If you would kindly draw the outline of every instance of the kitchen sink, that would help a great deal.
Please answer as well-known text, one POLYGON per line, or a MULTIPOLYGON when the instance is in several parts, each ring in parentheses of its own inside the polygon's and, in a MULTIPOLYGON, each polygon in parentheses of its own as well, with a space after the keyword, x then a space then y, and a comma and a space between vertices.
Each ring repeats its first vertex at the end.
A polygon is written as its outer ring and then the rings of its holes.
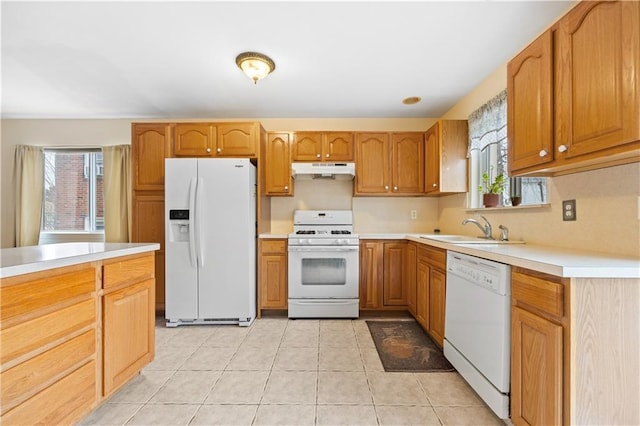
POLYGON ((428 235, 419 235, 420 238, 449 243, 454 244, 482 244, 486 245, 511 244, 523 244, 526 242, 519 240, 509 240, 505 241, 497 240, 490 240, 480 237, 475 237, 459 235, 430 234, 428 235))

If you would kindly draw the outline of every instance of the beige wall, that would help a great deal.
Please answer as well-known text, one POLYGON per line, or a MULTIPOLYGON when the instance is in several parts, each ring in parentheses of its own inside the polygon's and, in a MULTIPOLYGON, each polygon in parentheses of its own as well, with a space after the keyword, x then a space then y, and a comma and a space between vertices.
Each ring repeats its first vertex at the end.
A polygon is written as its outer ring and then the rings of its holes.
POLYGON ((125 144, 130 143, 130 120, 2 120, 0 138, 0 222, 1 226, 0 247, 13 247, 15 243, 15 229, 13 163, 16 145, 23 144, 46 146, 96 146, 125 144))
MULTIPOLYGON (((419 232, 433 227, 437 217, 437 202, 420 198, 386 199, 370 199, 351 204, 353 182, 309 182, 297 185, 295 197, 274 197, 272 202, 273 232, 291 232, 293 211, 297 208, 341 208, 354 209, 356 222, 364 232, 403 232, 404 229, 419 232), (410 221, 409 212, 413 209, 418 210, 418 218, 410 221)), ((1 189, 0 222, 2 227, 0 247, 11 247, 15 244, 13 161, 16 144, 27 144, 49 146, 98 146, 130 143, 130 130, 132 121, 167 121, 163 120, 25 120, 1 120, 1 141, 0 183, 1 189)), ((267 118, 259 120, 267 131, 336 130, 379 131, 423 131, 429 128, 435 120, 427 118, 365 118, 355 119, 341 118, 307 119, 267 118)), ((253 121, 257 120, 240 118, 228 121, 253 121)))
MULTIPOLYGON (((499 223, 509 227, 511 239, 522 239, 529 243, 570 248, 575 248, 627 255, 640 256, 640 163, 626 165, 552 178, 548 180, 549 207, 534 209, 507 209, 482 213, 493 225, 497 237, 499 223), (577 221, 562 221, 562 200, 576 199, 577 221)), ((445 114, 443 118, 467 118, 469 114, 494 96, 506 87, 506 63, 496 71, 445 114)), ((478 229, 472 225, 462 226, 461 222, 464 218, 473 216, 476 212, 466 211, 466 194, 442 197, 439 201, 439 225, 443 233, 477 235, 478 229)))
MULTIPOLYGON (((640 163, 553 178, 549 182, 550 207, 535 209, 507 209, 499 211, 487 211, 486 216, 496 228, 501 223, 510 228, 512 238, 543 245, 585 249, 640 256, 640 163), (562 222, 561 202, 568 199, 577 199, 577 220, 573 222, 562 222)), ((300 181, 295 184, 295 197, 273 197, 272 202, 272 233, 287 233, 291 231, 293 210, 300 208, 311 209, 353 209, 356 230, 361 233, 430 232, 438 226, 444 233, 476 234, 477 229, 461 226, 461 220, 474 214, 466 210, 466 194, 438 198, 416 197, 389 198, 377 197, 352 197, 353 183, 349 181, 300 181), (410 210, 417 210, 417 220, 410 220, 410 210)), ((10 247, 14 245, 13 182, 13 166, 15 144, 33 144, 47 146, 110 145, 130 142, 130 120, 2 120, 1 160, 0 164, 2 247, 10 247)), ((259 119, 267 131, 290 130, 422 131, 426 130, 435 119, 259 119)), ((506 87, 506 65, 501 67, 445 114, 443 118, 466 118, 470 113, 506 87)))

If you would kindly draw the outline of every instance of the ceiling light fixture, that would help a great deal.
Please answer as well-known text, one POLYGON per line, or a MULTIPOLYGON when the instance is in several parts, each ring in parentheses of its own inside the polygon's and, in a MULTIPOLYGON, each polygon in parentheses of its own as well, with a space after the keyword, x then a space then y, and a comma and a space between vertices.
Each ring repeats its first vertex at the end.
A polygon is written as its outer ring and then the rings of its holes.
POLYGON ((404 99, 403 99, 402 103, 406 105, 412 105, 417 103, 421 101, 421 98, 419 97, 408 97, 404 99))
POLYGON ((263 54, 255 52, 243 52, 236 57, 236 65, 256 84, 258 80, 262 79, 275 70, 275 64, 273 60, 267 56, 263 54))

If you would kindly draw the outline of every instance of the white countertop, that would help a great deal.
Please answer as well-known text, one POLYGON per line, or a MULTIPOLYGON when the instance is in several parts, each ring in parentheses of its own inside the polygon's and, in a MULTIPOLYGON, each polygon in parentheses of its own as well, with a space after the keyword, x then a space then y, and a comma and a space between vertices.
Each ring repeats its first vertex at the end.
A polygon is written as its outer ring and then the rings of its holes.
POLYGON ((55 244, 0 249, 0 278, 4 278, 29 273, 94 261, 158 250, 161 246, 156 243, 63 243, 55 244))
POLYGON ((288 238, 288 234, 273 234, 269 233, 269 234, 264 233, 257 236, 261 239, 286 239, 288 238))
POLYGON ((412 241, 487 259, 561 277, 580 278, 640 278, 640 258, 587 251, 528 244, 453 244, 420 238, 418 234, 408 234, 407 239, 412 241))
MULTIPOLYGON (((389 239, 398 240, 407 239, 412 241, 487 259, 561 277, 576 278, 640 278, 640 258, 635 257, 564 248, 527 244, 455 244, 420 238, 424 234, 388 233, 365 233, 359 235, 361 240, 382 240, 389 239)), ((287 235, 267 234, 261 234, 259 238, 287 238, 287 235)))

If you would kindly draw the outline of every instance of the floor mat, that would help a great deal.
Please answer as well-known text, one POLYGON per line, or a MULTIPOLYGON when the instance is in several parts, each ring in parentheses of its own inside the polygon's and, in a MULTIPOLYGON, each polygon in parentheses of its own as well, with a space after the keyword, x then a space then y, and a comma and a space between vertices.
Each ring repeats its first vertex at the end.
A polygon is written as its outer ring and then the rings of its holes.
POLYGON ((366 320, 385 371, 394 372, 417 372, 456 371, 446 359, 441 350, 424 331, 416 321, 378 321, 366 320))

